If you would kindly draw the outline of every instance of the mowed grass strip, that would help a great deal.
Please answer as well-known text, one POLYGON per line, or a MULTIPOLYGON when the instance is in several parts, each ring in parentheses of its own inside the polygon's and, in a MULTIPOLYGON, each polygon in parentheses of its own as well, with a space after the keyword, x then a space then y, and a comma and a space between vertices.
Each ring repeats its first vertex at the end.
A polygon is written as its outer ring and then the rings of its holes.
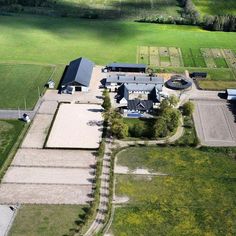
POLYGON ((19 108, 24 109, 26 103, 26 109, 32 109, 36 103, 39 97, 39 93, 43 93, 45 84, 51 76, 53 70, 53 66, 47 66, 28 64, 0 64, 0 85, 1 89, 0 98, 0 109, 15 109, 19 108))
POLYGON ((200 87, 201 88, 207 90, 225 90, 231 88, 235 88, 236 86, 236 81, 219 81, 205 80, 201 80, 199 81, 198 82, 198 83, 200 87))
POLYGON ((15 143, 17 139, 24 127, 24 122, 23 122, 16 120, 0 120, 0 168, 1 168, 6 160, 11 149, 15 143))
MULTIPOLYGON (((175 147, 171 148, 155 147, 133 147, 125 150, 118 154, 118 165, 126 166, 132 170, 138 168, 147 168, 151 171, 164 173, 168 176, 149 177, 133 175, 118 175, 116 181, 116 195, 121 196, 127 196, 130 201, 116 208, 114 219, 111 230, 115 235, 147 235, 151 236, 158 235, 218 235, 219 231, 221 235, 233 235, 236 227, 235 218, 236 217, 235 200, 236 187, 235 183, 236 171, 236 163, 233 157, 225 152, 218 150, 201 150, 189 148, 181 148, 175 147)), ((236 152, 233 148, 231 153, 236 152)))
POLYGON ((80 218, 84 213, 83 206, 75 205, 22 205, 18 212, 11 229, 9 235, 12 236, 47 236, 64 235, 68 235, 71 229, 75 229, 76 227, 75 221, 80 219, 80 218))

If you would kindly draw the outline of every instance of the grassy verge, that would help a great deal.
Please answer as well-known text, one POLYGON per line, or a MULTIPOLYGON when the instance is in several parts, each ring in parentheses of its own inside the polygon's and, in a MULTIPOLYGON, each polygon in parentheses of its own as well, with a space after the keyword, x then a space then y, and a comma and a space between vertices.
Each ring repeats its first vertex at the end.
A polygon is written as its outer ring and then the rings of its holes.
POLYGON ((20 144, 21 143, 28 128, 28 125, 26 125, 22 122, 17 120, 1 120, 0 123, 0 175, 0 180, 4 175, 10 164, 20 144))
POLYGON ((45 235, 49 236, 62 235, 66 236, 71 234, 76 226, 76 222, 73 221, 81 217, 84 213, 84 206, 74 205, 22 205, 18 212, 12 227, 9 234, 11 236, 45 236, 45 235))
POLYGON ((213 81, 205 80, 202 80, 198 81, 198 84, 200 88, 207 90, 225 90, 229 88, 235 88, 236 86, 236 81, 213 81))
POLYGON ((191 116, 184 116, 183 123, 184 128, 184 132, 183 136, 180 137, 175 143, 175 145, 182 146, 196 146, 200 143, 199 142, 196 132, 193 119, 191 116))

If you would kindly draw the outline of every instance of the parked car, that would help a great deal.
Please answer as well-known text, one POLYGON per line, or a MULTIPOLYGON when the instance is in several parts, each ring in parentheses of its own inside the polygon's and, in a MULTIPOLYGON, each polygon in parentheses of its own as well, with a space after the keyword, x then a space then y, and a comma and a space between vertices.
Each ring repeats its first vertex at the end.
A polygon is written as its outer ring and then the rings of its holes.
POLYGON ((22 117, 22 120, 28 123, 30 122, 30 118, 29 118, 28 114, 24 113, 22 117))

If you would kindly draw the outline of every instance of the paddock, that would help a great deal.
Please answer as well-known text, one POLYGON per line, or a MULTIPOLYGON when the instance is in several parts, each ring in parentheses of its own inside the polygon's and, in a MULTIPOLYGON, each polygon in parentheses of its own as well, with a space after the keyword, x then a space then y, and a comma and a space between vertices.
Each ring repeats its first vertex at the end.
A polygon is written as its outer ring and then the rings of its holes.
POLYGON ((102 111, 102 107, 100 105, 92 104, 61 104, 60 106, 50 133, 47 141, 46 148, 56 148, 89 149, 95 149, 99 148, 100 141, 101 141, 103 125, 102 111))
POLYGON ((195 101, 195 105, 194 118, 197 134, 200 140, 203 145, 214 146, 236 146, 236 125, 235 118, 236 120, 235 111, 236 113, 235 107, 224 101, 210 101, 198 100, 200 101, 195 101))

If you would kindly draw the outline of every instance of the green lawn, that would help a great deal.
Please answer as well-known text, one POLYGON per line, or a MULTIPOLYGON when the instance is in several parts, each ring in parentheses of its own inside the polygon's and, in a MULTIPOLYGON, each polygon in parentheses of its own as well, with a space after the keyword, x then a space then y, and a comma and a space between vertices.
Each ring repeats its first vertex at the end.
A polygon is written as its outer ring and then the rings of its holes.
POLYGON ((12 227, 10 231, 10 236, 59 236, 68 235, 70 230, 75 229, 76 225, 75 221, 80 219, 80 218, 84 213, 83 207, 76 205, 22 205, 18 212, 12 227))
POLYGON ((234 0, 224 0, 226 1, 218 0, 192 0, 200 14, 205 15, 223 15, 229 14, 236 15, 236 1, 234 0))
MULTIPOLYGON (((163 235, 234 235, 236 231, 236 225, 235 221, 236 213, 236 202, 235 198, 236 190, 236 185, 235 181, 236 173, 236 163, 233 157, 222 151, 225 149, 216 149, 200 150, 189 148, 181 148, 175 147, 171 148, 155 147, 133 147, 121 152, 118 156, 118 164, 134 169, 139 167, 146 168, 154 172, 160 172, 168 174, 167 176, 159 176, 150 178, 131 175, 118 175, 116 183, 116 194, 119 196, 129 196, 129 202, 116 208, 114 219, 111 229, 115 236, 126 235, 142 235, 146 236, 163 235)), ((230 153, 236 153, 235 147, 230 153)))
POLYGON ((15 143, 22 130, 24 126, 24 122, 23 122, 16 120, 0 120, 0 169, 6 160, 10 151, 12 147, 15 143))
POLYGON ((0 64, 0 85, 1 89, 0 98, 0 109, 9 108, 17 109, 18 108, 25 108, 25 100, 26 102, 26 108, 32 110, 37 101, 39 96, 39 91, 41 94, 44 90, 44 86, 50 77, 54 69, 52 66, 47 66, 28 64, 0 64))
POLYGON ((236 33, 214 32, 208 32, 203 30, 198 27, 186 26, 149 24, 124 21, 94 20, 89 20, 66 18, 58 18, 23 15, 25 16, 0 16, 0 30, 1 34, 0 41, 1 46, 0 49, 1 61, 20 61, 37 62, 57 64, 66 64, 71 60, 80 56, 89 58, 98 64, 105 64, 113 61, 136 62, 136 56, 137 46, 143 45, 188 48, 229 48, 236 49, 236 33))
POLYGON ((129 118, 123 118, 124 123, 128 125, 129 129, 129 138, 141 138, 139 137, 148 138, 152 138, 153 132, 152 132, 155 121, 155 119, 147 119, 129 118), (136 131, 135 129, 136 126, 136 131), (137 130, 138 128, 138 132, 137 130))

